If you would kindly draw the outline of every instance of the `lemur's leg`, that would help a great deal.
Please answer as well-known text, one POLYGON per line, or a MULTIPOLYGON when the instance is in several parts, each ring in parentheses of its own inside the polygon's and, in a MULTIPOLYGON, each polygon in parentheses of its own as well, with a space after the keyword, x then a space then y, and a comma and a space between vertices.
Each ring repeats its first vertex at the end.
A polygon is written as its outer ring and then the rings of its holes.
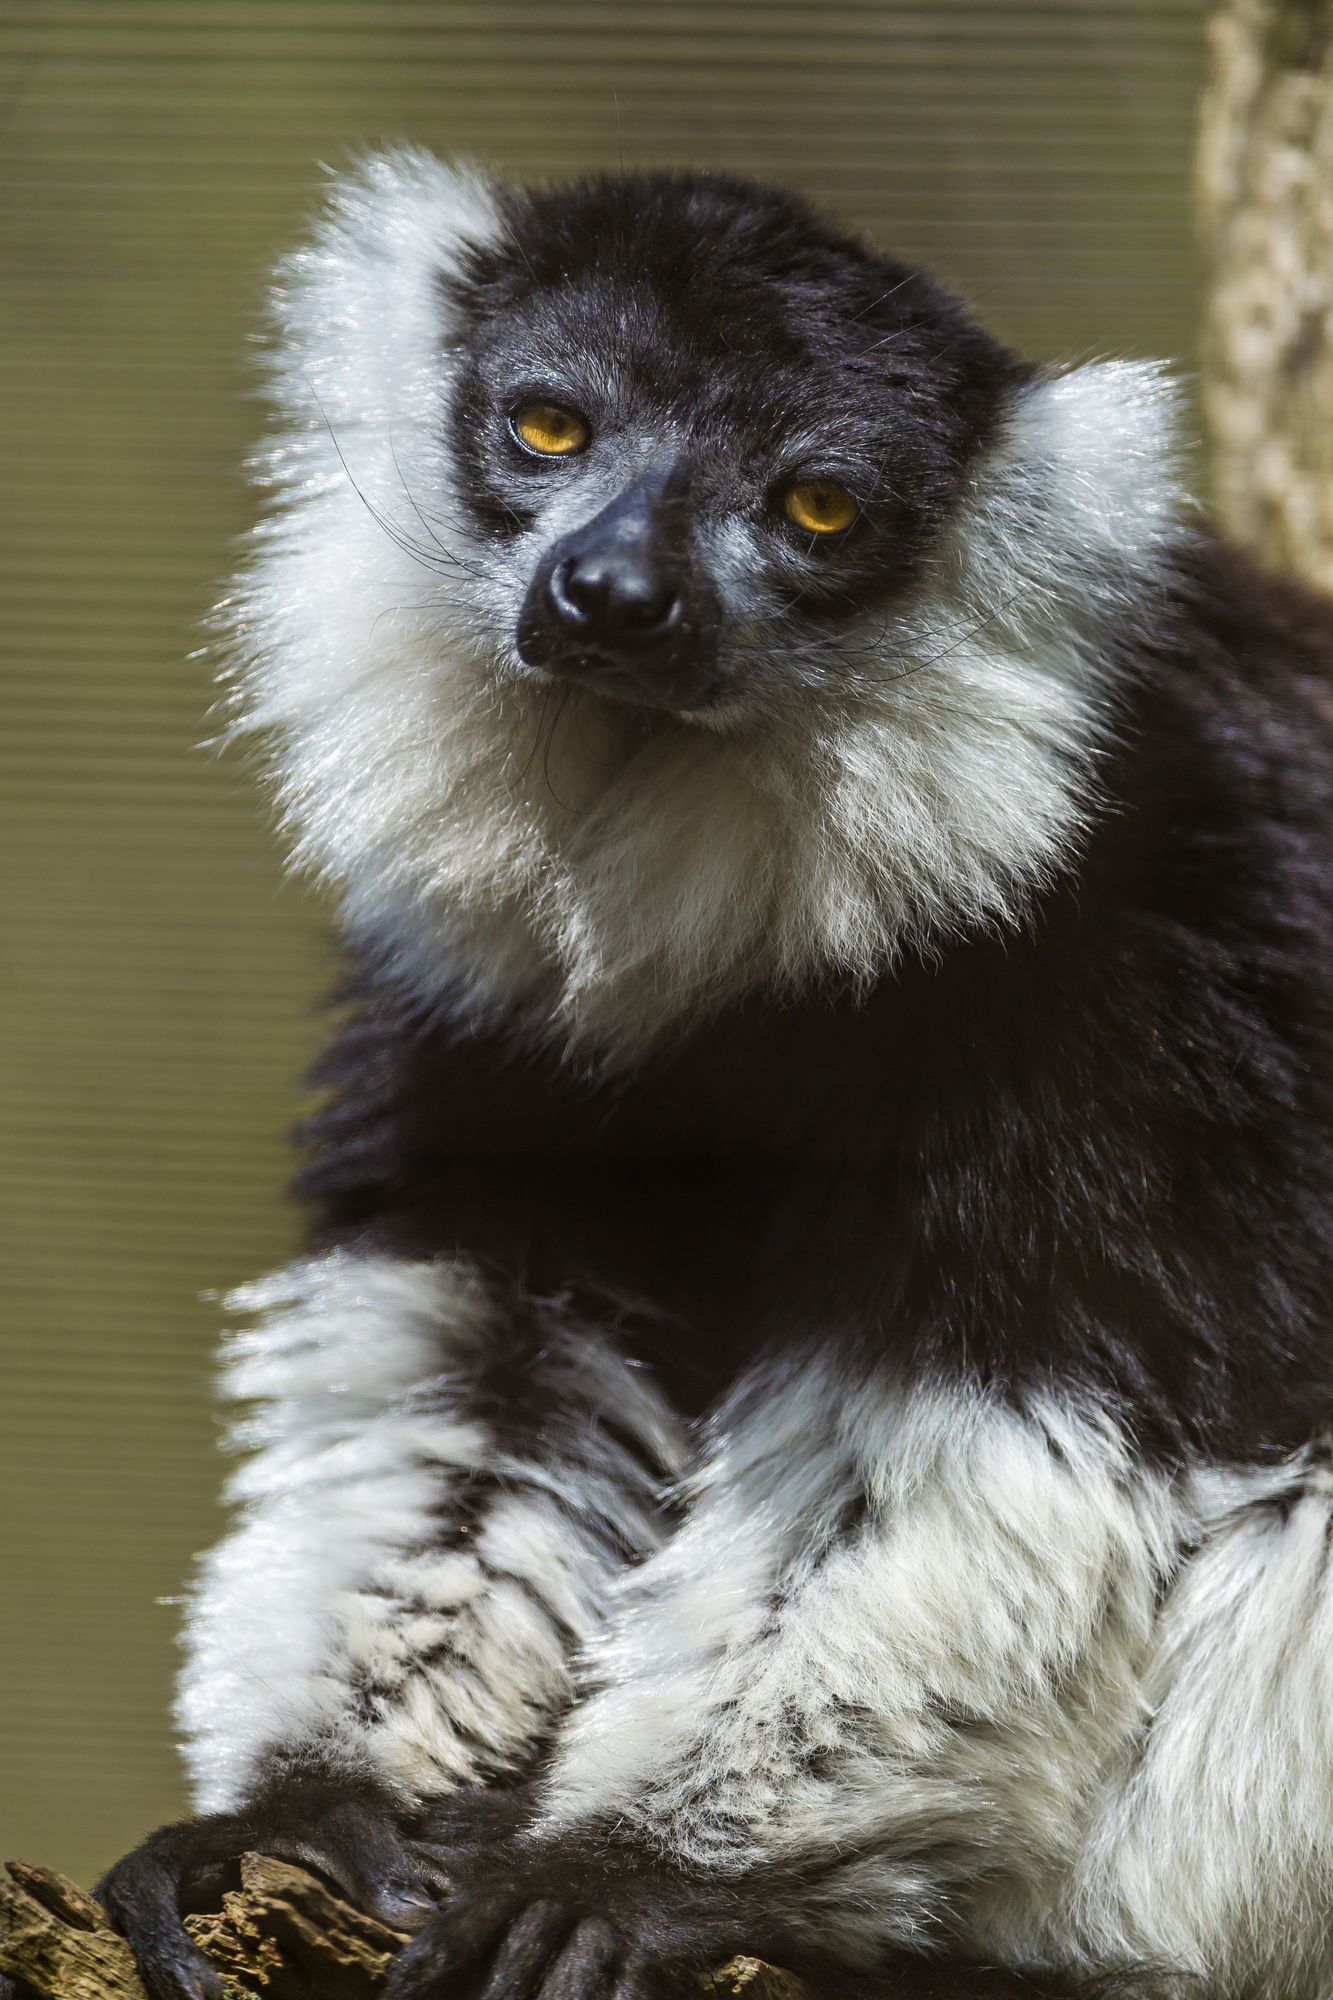
POLYGON ((533 1303, 460 1261, 412 1262, 340 1252, 298 1266, 237 1296, 255 1326, 231 1338, 228 1390, 253 1408, 236 1439, 256 1448, 231 1483, 240 1523, 207 1561, 194 1603, 180 1710, 205 1818, 160 1830, 111 1871, 99 1890, 133 1945, 151 1993, 179 1998, 218 1990, 178 1922, 180 1909, 216 1891, 220 1870, 249 1846, 316 1863, 362 1903, 400 1920, 440 1883, 404 1834, 423 1802, 449 1790, 511 1779, 531 1763, 572 1694, 572 1655, 591 1637, 615 1576, 659 1546, 669 1526, 662 1495, 681 1470, 683 1432, 651 1380, 605 1333, 569 1324, 559 1305, 533 1303))
POLYGON ((913 1990, 936 1973, 902 1974, 903 1954, 951 1952, 955 1991, 1072 1990, 1081 1977, 1077 1959, 1024 1985, 1024 1962, 1040 1963, 1038 1913, 1060 1894, 1101 1790, 1144 1724, 1143 1669, 1152 1649, 1159 1601, 1190 1540, 1188 1510, 1172 1480, 1141 1462, 1111 1415, 1049 1393, 1018 1407, 970 1391, 857 1382, 831 1361, 775 1364, 721 1413, 683 1528, 623 1585, 621 1611, 590 1647, 591 1686, 560 1732, 537 1818, 468 1880, 406 1951, 389 1985, 393 2000, 503 1995, 505 2000, 645 2000, 733 1950, 754 1951, 860 1993, 913 1990))

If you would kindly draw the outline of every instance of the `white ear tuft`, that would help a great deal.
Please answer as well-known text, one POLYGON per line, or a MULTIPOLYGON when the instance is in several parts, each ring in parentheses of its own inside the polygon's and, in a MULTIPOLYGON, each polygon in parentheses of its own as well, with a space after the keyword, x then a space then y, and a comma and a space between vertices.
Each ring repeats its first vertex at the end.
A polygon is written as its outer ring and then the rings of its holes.
POLYGON ((1091 615, 1120 615, 1133 607, 1179 537, 1184 498, 1180 473, 1180 389, 1163 363, 1110 360, 1044 375, 1015 397, 997 445, 979 468, 952 539, 972 592, 985 603, 1022 593, 1034 612, 1046 601, 1064 619, 1084 606, 1091 615))
POLYGON ((310 391, 313 385, 326 418, 336 426, 408 421, 402 398, 421 385, 422 368, 448 336, 443 281, 457 274, 469 247, 495 241, 502 232, 495 181, 471 166, 449 166, 420 149, 402 147, 367 157, 353 172, 335 181, 309 241, 282 261, 271 293, 276 342, 272 377, 280 410, 289 423, 320 418, 310 391))

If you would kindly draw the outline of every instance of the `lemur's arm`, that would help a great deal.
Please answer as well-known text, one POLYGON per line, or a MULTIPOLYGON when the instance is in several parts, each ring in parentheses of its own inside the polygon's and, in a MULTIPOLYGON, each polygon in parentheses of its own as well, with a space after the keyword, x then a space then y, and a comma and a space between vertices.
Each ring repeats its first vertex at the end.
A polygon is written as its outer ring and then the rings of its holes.
POLYGON ((512 1778, 531 1762, 572 1693, 571 1654, 589 1637, 614 1576, 656 1547, 664 1532, 660 1492, 681 1466, 681 1433, 650 1377, 630 1366, 608 1334, 571 1324, 455 1259, 419 1262, 338 1251, 299 1265, 240 1297, 257 1324, 233 1340, 229 1386, 258 1407, 241 1434, 260 1446, 232 1483, 240 1522, 207 1562, 195 1600, 181 1711, 208 1816, 158 1833, 110 1872, 99 1891, 131 1942, 154 1993, 211 1994, 210 1976, 177 1918, 244 1849, 254 1848, 317 1864, 361 1904, 399 1921, 439 1883, 400 1837, 414 1807, 447 1789, 512 1778))
POLYGON ((244 1795, 271 1756, 375 1771, 407 1802, 521 1770, 570 1696, 569 1655, 590 1637, 611 1578, 655 1549, 663 1534, 662 1488, 681 1468, 681 1435, 649 1376, 631 1367, 610 1336, 455 1258, 418 1262, 345 1251, 310 1260, 241 1295, 236 1303, 257 1317, 253 1330, 233 1337, 229 1388, 258 1407, 245 1430, 259 1447, 232 1483, 242 1514, 233 1535, 208 1559, 195 1603, 181 1708, 204 1800, 225 1808, 244 1795))
POLYGON ((231 1483, 237 1525, 206 1561, 193 1598, 179 1711, 203 1817, 157 1831, 99 1885, 155 1994, 213 1995, 216 1981, 180 1925, 180 1911, 216 1893, 240 1853, 250 1847, 316 1864, 361 1904, 400 1924, 421 1912, 442 1881, 429 1859, 405 1837, 423 1803, 448 1791, 515 1782, 539 1754, 573 1691, 573 1655, 591 1636, 615 1577, 658 1547, 669 1525, 663 1497, 683 1467, 684 1432, 652 1375, 624 1351, 609 1302, 597 1324, 568 1299, 533 1298, 511 1272, 447 1248, 447 1219, 435 1217, 435 1256, 389 1247, 421 1236, 432 1202, 429 1160, 414 1154, 403 1090, 404 1036, 397 1023, 372 1037, 357 1018, 334 1045, 335 1092, 311 1124, 305 1184, 324 1248, 228 1302, 246 1324, 229 1339, 224 1386, 242 1408, 234 1441, 251 1449, 231 1483))
MULTIPOLYGON (((1108 1414, 1053 1394, 1021 1411, 971 1390, 903 1390, 825 1349, 765 1366, 718 1417, 683 1529, 620 1586, 619 1613, 590 1645, 587 1692, 560 1729, 535 1821, 503 1854, 492 1852, 405 1956, 391 1988, 395 2000, 429 2000, 469 1985, 508 1927, 543 1935, 548 1958, 603 1949, 607 1995, 684 1991, 689 1972, 741 1948, 756 1951, 828 1983, 839 1964, 881 1969, 896 1949, 957 1942, 990 1889, 1053 1878, 1068 1858, 1084 1807, 1140 1720, 1139 1664, 1150 1641, 1159 1593, 1182 1547, 1185 1514, 1169 1479, 1146 1468, 1108 1414)), ((561 1990, 513 1972, 515 2000, 561 1990)))

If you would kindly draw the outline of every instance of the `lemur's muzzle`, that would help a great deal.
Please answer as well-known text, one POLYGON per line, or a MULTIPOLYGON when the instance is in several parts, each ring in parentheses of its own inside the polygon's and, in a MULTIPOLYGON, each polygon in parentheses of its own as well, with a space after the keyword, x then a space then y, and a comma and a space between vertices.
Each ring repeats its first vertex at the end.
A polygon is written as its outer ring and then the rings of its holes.
POLYGON ((532 580, 519 620, 517 643, 525 661, 625 700, 674 709, 698 707, 709 698, 715 679, 718 600, 690 561, 689 468, 681 461, 646 475, 548 550, 532 580))

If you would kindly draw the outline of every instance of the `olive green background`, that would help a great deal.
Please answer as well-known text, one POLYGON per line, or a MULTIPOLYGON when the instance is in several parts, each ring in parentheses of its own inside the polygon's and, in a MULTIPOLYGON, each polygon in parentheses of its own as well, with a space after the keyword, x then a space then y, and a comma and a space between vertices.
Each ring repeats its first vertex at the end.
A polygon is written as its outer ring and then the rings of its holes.
POLYGON ((1161 352, 1189 359, 1198 309, 1188 210, 1192 119, 1203 62, 1202 1, 798 0, 589 0, 569 5, 517 0, 0 0, 0 807, 5 845, 0 881, 0 1293, 0 1855, 23 1851, 88 1879, 153 1822, 184 1808, 166 1717, 179 1593, 193 1552, 213 1536, 219 1468, 208 1385, 217 1306, 199 1299, 279 1260, 293 1241, 283 1142, 314 1036, 325 949, 320 910, 288 883, 243 769, 199 751, 210 696, 195 623, 251 509, 238 468, 259 420, 248 354, 267 265, 298 228, 327 164, 383 137, 406 136, 527 175, 616 162, 714 162, 789 179, 954 277, 1010 337, 1042 353, 1161 352))

